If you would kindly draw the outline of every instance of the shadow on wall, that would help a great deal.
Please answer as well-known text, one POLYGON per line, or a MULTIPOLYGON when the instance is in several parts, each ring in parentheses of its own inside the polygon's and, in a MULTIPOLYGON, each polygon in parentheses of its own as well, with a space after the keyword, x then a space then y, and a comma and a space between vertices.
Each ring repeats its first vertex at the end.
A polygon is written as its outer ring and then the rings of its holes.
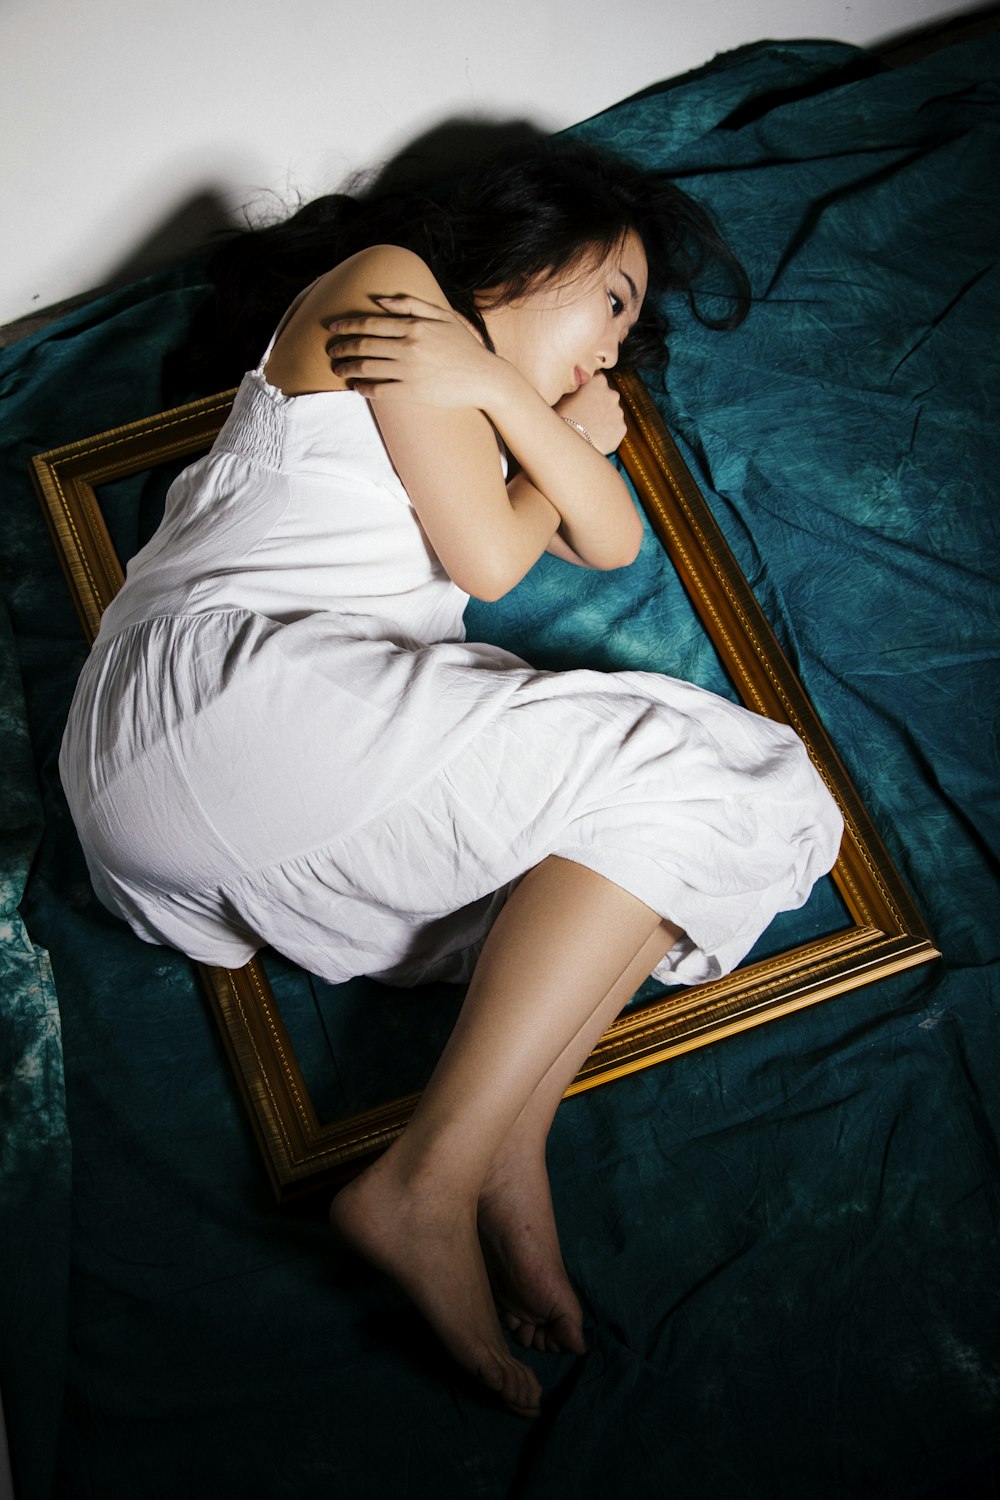
MULTIPOLYGON (((527 120, 502 121, 470 116, 448 118, 420 135, 382 165, 363 170, 344 183, 330 183, 325 190, 365 197, 407 187, 424 187, 455 172, 472 166, 493 152, 546 134, 527 120)), ((123 259, 100 289, 108 291, 209 249, 235 231, 281 220, 303 205, 301 200, 286 203, 270 192, 250 200, 235 216, 220 194, 205 189, 191 196, 123 259), (266 205, 273 205, 273 212, 266 212, 266 205)))
POLYGON ((338 189, 304 201, 283 202, 271 193, 246 206, 242 224, 227 226, 227 232, 202 249, 220 253, 206 255, 205 276, 216 288, 196 311, 181 346, 164 356, 164 398, 172 405, 234 385, 258 357, 267 338, 296 294, 317 276, 331 268, 350 246, 351 203, 371 205, 376 213, 390 199, 387 221, 375 237, 392 238, 399 220, 398 194, 434 195, 436 185, 462 174, 475 173, 484 160, 499 151, 545 138, 546 132, 524 119, 501 121, 459 116, 443 121, 416 137, 385 163, 354 175, 338 189), (249 240, 242 233, 246 228, 267 233, 249 240))
POLYGON ((903 28, 881 38, 873 50, 884 62, 893 67, 905 65, 945 46, 995 34, 1000 30, 1000 5, 991 0, 990 3, 971 5, 966 9, 944 21, 931 21, 918 28, 903 28))
MULTIPOLYGON (((265 195, 247 205, 242 214, 234 215, 218 191, 207 187, 192 193, 124 257, 103 285, 21 319, 0 330, 0 345, 15 341, 101 293, 110 291, 209 249, 250 222, 256 225, 283 218, 302 204, 277 202, 273 215, 259 211, 265 195)), ((447 119, 419 136, 381 167, 359 175, 345 184, 330 184, 328 191, 343 190, 358 195, 391 190, 405 184, 424 186, 449 173, 474 163, 495 149, 545 133, 526 120, 498 121, 472 116, 447 119)), ((885 37, 870 51, 871 65, 901 66, 947 45, 1000 31, 1000 3, 978 4, 944 22, 933 22, 885 37)), ((633 97, 655 93, 683 81, 676 78, 650 85, 633 97)), ((704 68, 718 66, 715 59, 704 68)))
POLYGON ((489 120, 479 116, 457 116, 443 121, 417 137, 392 158, 377 168, 346 185, 345 190, 363 196, 389 192, 405 187, 425 187, 454 173, 463 171, 497 151, 539 138, 548 133, 526 120, 489 120))
MULTIPOLYGON (((222 241, 250 225, 256 228, 285 218, 301 206, 303 200, 284 202, 274 194, 262 191, 234 213, 219 188, 206 187, 196 191, 169 212, 158 226, 123 257, 103 282, 74 297, 25 316, 0 330, 0 345, 11 343, 96 297, 214 248, 222 241)), ((418 136, 386 162, 358 173, 344 183, 330 183, 327 192, 343 191, 361 197, 392 191, 402 186, 424 186, 475 163, 498 149, 547 133, 526 120, 490 120, 476 115, 446 119, 418 136)))
POLYGON ((238 228, 220 193, 216 189, 205 188, 194 192, 164 218, 160 225, 134 246, 101 284, 75 296, 26 315, 0 329, 0 348, 37 331, 61 316, 99 296, 119 288, 194 255, 221 236, 238 228))
POLYGON ((195 192, 171 212, 160 224, 130 250, 113 270, 101 289, 108 291, 127 284, 193 255, 216 239, 238 227, 219 191, 207 188, 195 192))

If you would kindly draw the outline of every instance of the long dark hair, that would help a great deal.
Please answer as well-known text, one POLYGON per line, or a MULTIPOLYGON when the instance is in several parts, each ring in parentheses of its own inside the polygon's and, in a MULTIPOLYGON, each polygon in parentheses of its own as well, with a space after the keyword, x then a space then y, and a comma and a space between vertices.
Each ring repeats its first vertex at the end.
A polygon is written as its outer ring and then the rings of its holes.
POLYGON ((541 280, 577 265, 591 250, 601 257, 614 251, 630 230, 641 238, 649 261, 649 288, 641 316, 622 349, 621 364, 653 369, 666 367, 669 294, 685 296, 698 320, 713 328, 734 328, 749 310, 750 290, 744 270, 707 213, 663 172, 649 171, 587 143, 571 139, 537 137, 508 148, 460 175, 420 188, 394 188, 354 197, 341 193, 314 199, 281 223, 237 233, 216 252, 208 266, 216 293, 194 333, 201 357, 201 383, 232 384, 256 361, 287 306, 306 284, 360 249, 379 243, 399 244, 416 252, 429 265, 451 305, 485 333, 476 297, 486 289, 503 287, 503 301, 512 301, 541 280), (700 300, 708 293, 723 309, 710 317, 700 300))

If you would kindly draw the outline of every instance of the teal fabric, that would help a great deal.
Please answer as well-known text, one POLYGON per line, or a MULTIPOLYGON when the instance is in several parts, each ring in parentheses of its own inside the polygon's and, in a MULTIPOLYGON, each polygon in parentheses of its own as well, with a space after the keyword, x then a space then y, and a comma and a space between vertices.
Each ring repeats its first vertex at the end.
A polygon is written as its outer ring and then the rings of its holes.
MULTIPOLYGON (((997 124, 997 44, 979 41, 893 73, 840 44, 761 44, 586 122, 578 131, 670 169, 716 210, 752 275, 755 309, 737 333, 713 335, 677 309, 668 384, 654 392, 746 574, 804 681, 944 952, 942 962, 856 992, 568 1102, 552 1131, 551 1169, 568 1265, 587 1308, 590 1353, 581 1361, 537 1357, 549 1401, 530 1429, 496 1411, 455 1377, 392 1287, 331 1255, 321 1212, 275 1210, 213 1026, 184 959, 140 944, 94 902, 59 789, 54 757, 84 645, 26 475, 30 454, 160 409, 162 355, 180 344, 203 291, 195 264, 104 297, 1 355, 4 586, 0 1111, 0 1372, 19 1498, 372 1497, 796 1500, 997 1495, 1000 1412, 997 773, 997 124)), ((542 664, 648 665, 730 689, 650 540, 636 569, 597 578, 547 564, 499 606, 469 608, 470 633, 500 640, 542 664)), ((277 967, 275 979, 324 1101, 380 1085, 352 1062, 356 1033, 437 1041, 451 1014, 445 996, 338 995, 277 967)), ((115 540, 129 551, 155 517, 160 481, 136 481, 114 497, 115 540)), ((837 900, 822 891, 798 921, 836 925, 837 900)))

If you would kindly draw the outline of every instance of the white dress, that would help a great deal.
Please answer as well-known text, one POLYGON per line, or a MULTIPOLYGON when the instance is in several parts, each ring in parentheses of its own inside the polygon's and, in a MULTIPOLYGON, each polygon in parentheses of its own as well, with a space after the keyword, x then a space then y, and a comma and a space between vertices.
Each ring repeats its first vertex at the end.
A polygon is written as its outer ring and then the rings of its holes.
POLYGON ((693 984, 736 965, 778 911, 798 906, 836 858, 841 816, 794 733, 688 684, 643 671, 539 673, 498 647, 464 642, 465 599, 433 554, 381 440, 367 400, 349 391, 286 397, 266 382, 262 363, 243 383, 214 449, 175 480, 159 531, 129 565, 126 584, 107 610, 73 703, 60 757, 61 775, 98 896, 142 937, 211 964, 236 968, 267 944, 333 983, 364 973, 399 983, 465 978, 510 885, 550 853, 582 863, 630 891, 686 933, 656 973, 667 982, 693 984))

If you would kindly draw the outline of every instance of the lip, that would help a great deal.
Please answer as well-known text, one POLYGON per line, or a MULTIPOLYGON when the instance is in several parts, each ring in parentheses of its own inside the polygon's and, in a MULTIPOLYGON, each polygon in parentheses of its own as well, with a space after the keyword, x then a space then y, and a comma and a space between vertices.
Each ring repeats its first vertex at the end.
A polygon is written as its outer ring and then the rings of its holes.
POLYGON ((578 366, 574 368, 575 388, 577 390, 591 379, 590 375, 578 366))

